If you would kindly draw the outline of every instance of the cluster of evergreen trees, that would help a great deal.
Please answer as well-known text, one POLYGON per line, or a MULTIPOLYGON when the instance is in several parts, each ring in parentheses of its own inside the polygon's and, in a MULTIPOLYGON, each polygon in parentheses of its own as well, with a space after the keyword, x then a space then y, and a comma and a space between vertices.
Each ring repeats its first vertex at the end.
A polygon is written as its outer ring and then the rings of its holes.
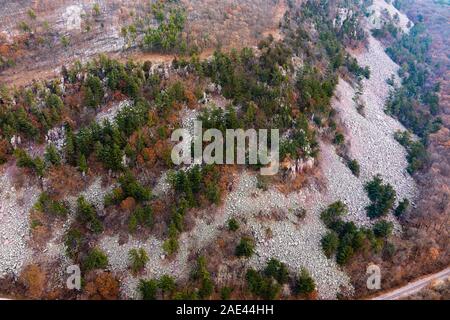
POLYGON ((63 202, 52 199, 52 198, 48 193, 44 192, 39 196, 38 200, 34 206, 34 209, 39 211, 53 216, 66 217, 68 213, 68 205, 63 202))
MULTIPOLYGON (((225 111, 218 109, 204 111, 200 117, 203 122, 204 128, 218 128, 224 131, 227 128, 278 128, 283 132, 289 130, 290 134, 283 150, 290 152, 292 157, 306 156, 318 150, 313 131, 309 125, 304 112, 294 112, 301 107, 293 104, 295 92, 299 93, 306 91, 307 83, 301 83, 301 77, 297 86, 293 86, 286 73, 292 68, 290 60, 293 52, 284 44, 275 42, 270 38, 260 43, 261 56, 256 56, 251 49, 245 48, 240 51, 232 51, 228 53, 217 51, 211 60, 197 65, 191 61, 191 66, 200 76, 209 77, 214 82, 221 86, 223 96, 233 100, 234 105, 240 105, 239 111, 231 106, 225 111)), ((314 91, 311 98, 306 100, 319 99, 320 93, 314 91)))
POLYGON ((145 32, 142 45, 145 49, 165 52, 178 51, 185 52, 187 48, 186 41, 182 38, 181 34, 184 28, 186 17, 184 10, 179 7, 168 12, 166 16, 159 10, 155 12, 155 16, 159 24, 157 28, 150 28, 145 32))
POLYGON ((169 299, 180 300, 188 300, 207 299, 213 294, 215 286, 210 273, 207 268, 207 259, 203 256, 199 256, 193 269, 189 280, 187 284, 183 286, 177 283, 174 278, 168 275, 165 275, 158 279, 139 280, 138 290, 143 300, 169 299))
POLYGON ((279 296, 283 285, 290 283, 293 293, 299 295, 306 297, 313 293, 316 289, 315 281, 310 275, 308 271, 304 268, 301 269, 298 275, 291 276, 287 267, 285 264, 274 258, 272 258, 267 263, 266 267, 261 271, 257 271, 251 268, 247 270, 246 277, 248 287, 251 293, 263 299, 270 300, 277 299, 279 296))
POLYGON ((408 154, 407 158, 409 165, 407 171, 412 174, 422 169, 425 165, 428 159, 428 154, 425 146, 422 141, 418 140, 419 141, 414 141, 411 136, 411 134, 407 131, 402 132, 397 132, 395 135, 395 139, 403 146, 404 146, 408 154))
MULTIPOLYGON (((374 219, 385 216, 393 209, 397 196, 396 192, 392 186, 388 183, 384 184, 383 181, 379 175, 377 175, 370 181, 364 186, 372 203, 366 208, 368 216, 372 219, 374 219)), ((405 198, 401 202, 400 200, 398 205, 393 212, 395 216, 399 217, 405 213, 409 206, 409 200, 405 198)))
POLYGON ((137 180, 130 171, 126 171, 119 179, 119 187, 113 190, 112 193, 106 195, 104 201, 106 207, 113 205, 118 205, 127 200, 132 199, 131 201, 136 204, 136 205, 128 220, 128 227, 130 232, 133 233, 137 231, 138 227, 151 228, 153 225, 153 210, 151 204, 148 203, 152 198, 151 191, 140 183, 137 180))
POLYGON ((408 149, 408 160, 410 164, 408 171, 413 173, 421 169, 426 161, 425 147, 427 144, 428 135, 439 130, 442 121, 437 116, 440 111, 438 94, 440 90, 440 83, 433 83, 430 76, 431 72, 431 58, 429 52, 431 44, 431 39, 425 32, 424 22, 419 19, 418 23, 407 33, 405 33, 398 37, 386 51, 395 62, 401 66, 400 75, 402 79, 402 86, 394 90, 391 95, 386 108, 387 112, 397 117, 402 124, 421 138, 421 141, 412 143, 402 138, 400 142, 408 149))
POLYGON ((365 186, 368 196, 372 203, 366 208, 368 216, 373 219, 386 216, 393 207, 395 203, 396 199, 396 192, 393 187, 389 184, 383 184, 383 181, 380 176, 375 176, 372 181, 368 182, 365 186))
POLYGON ((18 89, 12 92, 5 86, 0 87, 0 136, 4 138, 9 142, 10 138, 15 135, 20 135, 24 140, 27 139, 38 142, 42 142, 46 132, 61 122, 65 109, 58 79, 47 83, 37 83, 30 87, 18 89))
POLYGON ((221 201, 221 191, 219 186, 220 172, 217 167, 210 165, 202 167, 196 165, 188 170, 179 170, 175 172, 171 172, 168 178, 173 188, 177 193, 178 198, 172 209, 172 216, 168 230, 168 239, 164 244, 164 249, 169 254, 175 253, 178 249, 178 236, 184 229, 184 221, 185 215, 190 208, 200 206, 202 202, 206 199, 208 203, 217 204, 221 201))
POLYGON ((341 202, 337 202, 332 204, 325 210, 321 213, 321 218, 324 223, 330 230, 322 239, 321 244, 325 255, 329 258, 336 256, 336 260, 339 265, 346 265, 354 255, 362 250, 372 249, 379 252, 385 244, 386 240, 392 232, 393 228, 392 223, 381 220, 376 223, 373 229, 359 228, 352 222, 346 222, 341 219, 348 213, 347 207, 341 202))
POLYGON ((127 138, 137 129, 147 122, 149 104, 144 100, 139 100, 132 106, 123 108, 118 114, 114 123, 106 120, 101 124, 94 122, 90 125, 81 129, 75 134, 68 125, 66 130, 65 157, 68 163, 79 167, 81 171, 85 171, 86 161, 93 152, 97 159, 101 161, 105 168, 115 171, 119 171, 124 169, 123 160, 124 150, 127 145, 127 138))
POLYGON ((144 15, 136 16, 134 23, 127 26, 123 26, 121 30, 121 34, 124 38, 128 47, 139 45, 142 49, 167 53, 171 52, 186 53, 187 49, 187 43, 186 39, 182 34, 185 26, 186 18, 185 8, 177 1, 158 1, 150 4, 150 8, 144 12, 144 15), (153 27, 156 22, 157 26, 153 27))

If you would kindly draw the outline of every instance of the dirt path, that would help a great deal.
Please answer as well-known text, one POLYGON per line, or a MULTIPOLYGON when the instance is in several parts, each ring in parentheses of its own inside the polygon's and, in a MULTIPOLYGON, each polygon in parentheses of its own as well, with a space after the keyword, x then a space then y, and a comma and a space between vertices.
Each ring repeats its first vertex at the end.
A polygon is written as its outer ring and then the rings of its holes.
POLYGON ((409 283, 402 287, 383 294, 373 298, 370 300, 397 300, 405 297, 410 296, 420 291, 425 288, 433 282, 440 280, 444 280, 450 277, 450 266, 444 270, 434 274, 426 276, 414 281, 409 283))

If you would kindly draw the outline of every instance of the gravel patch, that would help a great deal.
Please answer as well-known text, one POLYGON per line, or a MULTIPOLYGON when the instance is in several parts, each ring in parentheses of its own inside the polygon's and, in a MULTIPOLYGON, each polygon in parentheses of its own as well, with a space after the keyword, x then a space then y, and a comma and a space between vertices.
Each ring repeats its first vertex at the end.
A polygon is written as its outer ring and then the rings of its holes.
POLYGON ((194 121, 197 120, 200 113, 199 111, 195 109, 191 109, 185 106, 184 106, 182 110, 180 111, 181 127, 188 130, 190 135, 193 137, 194 135, 194 121))
POLYGON ((109 185, 106 187, 102 186, 102 177, 96 177, 94 181, 83 191, 77 196, 72 196, 68 197, 67 201, 69 202, 70 206, 70 212, 74 215, 76 211, 77 205, 77 199, 82 196, 97 209, 98 212, 102 212, 104 209, 104 199, 106 195, 110 193, 118 185, 114 184, 109 185))
POLYGON ((336 264, 334 260, 327 259, 323 253, 320 244, 320 240, 327 230, 320 220, 320 213, 325 207, 327 202, 319 191, 311 187, 287 196, 272 188, 266 192, 256 189, 256 177, 245 173, 241 177, 238 188, 229 195, 226 204, 226 212, 228 217, 234 216, 246 220, 249 227, 252 232, 256 242, 256 255, 250 259, 249 264, 258 269, 263 268, 269 259, 273 257, 286 264, 292 272, 297 273, 302 266, 308 269, 316 282, 320 299, 334 299, 342 287, 352 291, 349 278, 336 264), (261 218, 268 217, 274 212, 281 212, 284 217, 281 221, 266 220, 262 223, 261 218), (295 209, 307 208, 306 217, 301 220, 294 214, 295 209), (266 232, 269 227, 273 236, 268 239, 266 232))
POLYGON ((168 171, 164 171, 159 178, 156 184, 152 190, 152 194, 157 197, 160 197, 165 195, 172 190, 171 184, 168 181, 168 171))
POLYGON ((29 214, 30 210, 36 201, 40 193, 39 189, 35 186, 26 184, 23 188, 17 189, 12 185, 9 173, 5 170, 0 177, 0 237, 0 279, 11 273, 15 276, 19 275, 22 268, 32 256, 31 249, 26 245, 29 238, 29 214))
POLYGON ((227 216, 220 212, 216 218, 209 222, 197 218, 195 226, 190 232, 182 234, 179 239, 179 243, 180 247, 177 254, 174 258, 168 259, 165 255, 163 248, 163 241, 153 237, 143 241, 131 238, 127 243, 120 245, 118 236, 106 237, 101 239, 99 246, 108 256, 110 265, 114 271, 125 271, 125 275, 121 282, 121 290, 124 298, 131 299, 138 299, 137 286, 140 279, 146 279, 151 278, 156 279, 166 274, 174 277, 175 279, 184 280, 189 276, 190 270, 190 266, 187 262, 189 253, 193 250, 199 250, 210 243, 217 235, 219 231, 219 227, 225 223, 227 216), (128 252, 134 248, 143 248, 147 252, 149 259, 143 274, 137 277, 132 276, 128 270, 128 252))
POLYGON ((95 119, 97 123, 102 123, 106 120, 107 120, 112 123, 113 123, 115 119, 118 114, 123 108, 128 107, 132 105, 132 101, 130 100, 125 100, 120 102, 112 104, 107 110, 101 111, 101 112, 97 114, 95 119))
POLYGON ((124 297, 130 299, 138 299, 137 286, 140 279, 154 278, 158 278, 165 274, 170 275, 178 279, 188 275, 187 264, 186 264, 188 252, 184 247, 184 243, 180 243, 180 248, 179 253, 175 259, 169 261, 165 258, 162 246, 163 242, 151 236, 146 242, 132 239, 125 244, 120 245, 118 236, 112 237, 106 237, 101 240, 99 246, 107 254, 111 268, 116 271, 123 271, 127 272, 121 282, 121 290, 124 297), (129 250, 136 248, 142 248, 146 251, 149 258, 144 274, 138 277, 134 277, 128 272, 129 250))

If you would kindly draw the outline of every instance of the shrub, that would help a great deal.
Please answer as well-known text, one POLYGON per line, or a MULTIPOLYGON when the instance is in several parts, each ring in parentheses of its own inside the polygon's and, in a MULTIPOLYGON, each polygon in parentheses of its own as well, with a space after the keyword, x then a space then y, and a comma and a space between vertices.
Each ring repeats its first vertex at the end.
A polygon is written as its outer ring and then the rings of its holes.
POLYGON ((195 270, 194 268, 192 275, 194 280, 195 280, 199 281, 200 287, 198 291, 198 294, 200 298, 204 299, 209 297, 213 292, 214 288, 214 284, 211 278, 211 276, 208 270, 207 269, 206 263, 206 259, 204 256, 200 256, 197 260, 197 266, 195 270))
POLYGON ((366 208, 368 216, 372 219, 387 215, 392 208, 395 202, 396 198, 396 193, 392 186, 388 184, 384 184, 380 176, 375 176, 374 179, 366 184, 365 188, 368 194, 369 199, 371 200, 372 204, 367 207, 366 208))
POLYGON ((77 211, 79 219, 84 223, 88 225, 86 226, 93 231, 95 233, 101 233, 103 230, 103 226, 97 215, 95 208, 88 202, 87 202, 83 196, 82 196, 78 198, 77 203, 77 211))
POLYGON ((98 299, 107 300, 116 300, 119 298, 120 290, 120 285, 118 280, 109 272, 102 272, 97 274, 94 280, 86 283, 84 287, 89 299, 94 300, 100 300, 98 299))
POLYGON ((70 258, 74 260, 75 260, 79 253, 84 241, 83 234, 77 229, 72 227, 72 228, 68 230, 64 238, 64 242, 66 250, 66 255, 70 258))
POLYGON ((136 274, 144 269, 149 259, 147 254, 145 250, 141 248, 137 249, 132 249, 129 251, 130 267, 132 271, 132 273, 136 274))
POLYGON ((233 232, 238 230, 239 228, 239 224, 237 220, 234 218, 232 218, 228 220, 228 229, 233 232))
POLYGON ((335 83, 335 79, 322 79, 317 69, 308 66, 304 68, 298 77, 296 86, 298 89, 300 94, 299 99, 299 106, 302 111, 313 113, 324 113, 329 107, 331 98, 333 94, 335 83))
POLYGON ((253 269, 249 269, 246 274, 246 278, 249 289, 253 294, 262 298, 266 300, 272 300, 276 299, 279 295, 281 290, 281 285, 276 282, 275 280, 270 277, 265 277, 260 273, 253 269))
POLYGON ((347 206, 343 203, 343 202, 339 201, 332 204, 325 210, 321 213, 321 218, 325 225, 330 228, 343 216, 347 214, 348 210, 347 206))
POLYGON ((44 162, 38 157, 37 157, 33 159, 25 150, 21 149, 17 149, 13 152, 17 160, 17 165, 18 167, 27 168, 31 169, 34 173, 41 177, 44 175, 44 168, 45 170, 44 162))
POLYGON ((299 219, 304 219, 306 217, 307 213, 306 209, 302 208, 295 208, 297 209, 293 210, 293 214, 299 219))
POLYGON ((142 278, 139 282, 138 289, 141 295, 143 300, 156 300, 156 296, 158 287, 158 284, 156 280, 142 280, 142 278))
POLYGON ((212 203, 217 204, 220 202, 221 194, 219 186, 218 188, 220 173, 216 167, 210 166, 206 166, 202 169, 197 165, 187 171, 181 170, 175 172, 171 172, 169 176, 169 180, 174 190, 181 194, 182 198, 187 200, 189 207, 193 207, 198 205, 203 195, 212 203))
POLYGON ((286 284, 289 279, 289 273, 287 268, 285 264, 280 262, 276 259, 272 258, 273 259, 270 259, 264 271, 264 274, 269 277, 273 277, 276 280, 281 284, 286 284))
POLYGON ((329 258, 335 253, 339 245, 339 239, 338 235, 334 232, 330 231, 322 238, 321 243, 324 254, 329 258))
POLYGON ((138 207, 133 213, 130 217, 128 226, 129 226, 130 233, 131 232, 135 232, 139 224, 140 225, 146 227, 151 227, 153 224, 153 212, 152 208, 148 206, 143 206, 145 207, 138 207))
POLYGON ((222 287, 220 291, 220 296, 222 300, 229 300, 231 297, 232 291, 233 293, 233 288, 231 287, 222 287))
POLYGON ((85 94, 85 102, 88 106, 93 107, 98 107, 101 102, 103 101, 104 93, 104 92, 101 80, 96 76, 89 75, 84 86, 85 94))
POLYGON ((396 217, 400 217, 405 213, 408 208, 410 204, 409 200, 406 198, 402 200, 397 207, 394 212, 394 214, 396 217))
POLYGON ((392 233, 393 229, 394 228, 393 223, 383 220, 381 220, 374 225, 373 229, 374 235, 380 238, 385 238, 389 237, 392 233))
POLYGON ((37 18, 36 14, 34 10, 30 8, 31 9, 28 9, 27 13, 29 17, 33 20, 35 20, 37 18))
POLYGON ((61 44, 65 47, 68 47, 70 44, 70 38, 66 36, 62 36, 60 39, 61 44))
POLYGON ((199 298, 197 292, 193 290, 185 289, 181 291, 175 293, 173 297, 173 300, 198 300, 199 298))
POLYGON ((180 43, 182 43, 181 38, 181 33, 184 28, 185 21, 186 17, 184 12, 180 9, 175 9, 170 12, 168 17, 166 19, 162 13, 157 14, 157 18, 159 22, 159 26, 156 28, 148 28, 144 36, 143 41, 143 45, 145 49, 159 50, 166 52, 171 51, 179 47, 180 43))
POLYGON ((258 175, 257 178, 257 188, 263 190, 263 191, 267 191, 269 186, 268 180, 267 176, 258 175))
POLYGON ((170 295, 172 295, 176 288, 176 283, 173 277, 172 277, 168 275, 164 275, 159 279, 158 284, 158 286, 161 290, 163 294, 167 293, 170 295))
POLYGON ((136 180, 131 173, 127 173, 119 179, 120 186, 123 192, 121 201, 128 197, 133 197, 136 201, 141 202, 150 200, 151 196, 151 192, 143 186, 136 180))
POLYGON ((56 216, 64 217, 66 216, 68 212, 68 208, 67 207, 64 203, 54 200, 50 197, 48 193, 44 192, 42 193, 41 193, 34 207, 37 210, 45 213, 48 214, 56 216))
POLYGON ((24 284, 26 289, 26 294, 32 298, 37 299, 42 298, 46 287, 47 282, 47 278, 45 273, 38 265, 34 264, 30 264, 25 267, 20 276, 20 282, 24 284))
POLYGON ((101 11, 100 7, 98 3, 95 3, 93 6, 92 11, 93 9, 93 15, 95 16, 99 16, 101 12, 101 11))
POLYGON ((22 30, 22 31, 28 33, 26 32, 31 32, 31 28, 26 22, 22 21, 18 24, 19 29, 22 30))
POLYGON ((207 183, 206 185, 206 189, 205 191, 207 199, 212 203, 217 205, 218 204, 219 204, 221 196, 220 191, 220 190, 217 184, 213 183, 207 183))
POLYGON ((55 94, 50 94, 46 101, 46 103, 48 108, 56 109, 57 111, 63 108, 64 107, 64 103, 63 102, 59 96, 55 94))
POLYGON ((335 135, 334 140, 333 138, 333 143, 337 145, 343 145, 345 141, 345 138, 343 134, 338 132, 335 135))
POLYGON ((52 144, 51 144, 47 146, 46 151, 44 157, 46 162, 52 165, 56 165, 57 166, 61 164, 61 156, 60 156, 58 151, 54 145, 52 144))
POLYGON ((395 245, 389 242, 388 242, 384 245, 382 255, 383 253, 383 259, 392 259, 394 256, 396 252, 396 248, 395 245))
POLYGON ((240 242, 236 248, 235 252, 236 256, 241 257, 247 257, 247 258, 251 257, 254 253, 254 251, 255 247, 254 242, 251 238, 247 237, 242 237, 244 238, 241 238, 240 242))
POLYGON ((336 260, 339 265, 343 265, 347 264, 351 257, 353 256, 354 252, 353 248, 349 245, 343 245, 341 244, 338 249, 336 260))
MULTIPOLYGON (((119 178, 120 187, 113 190, 111 194, 106 195, 104 200, 105 206, 116 204, 120 204, 124 200, 131 197, 139 203, 147 201, 151 199, 151 191, 138 182, 131 172, 127 172, 119 178)), ((141 209, 145 210, 137 213, 140 214, 142 213, 144 218, 148 218, 147 222, 150 222, 150 215, 151 207, 145 207, 141 209)))
POLYGON ((97 248, 93 248, 88 254, 83 263, 83 266, 86 271, 89 271, 97 269, 106 269, 108 265, 108 258, 104 252, 97 248))
POLYGON ((361 176, 360 175, 360 166, 357 160, 351 160, 349 161, 348 162, 348 166, 352 173, 357 177, 361 176))
POLYGON ((310 275, 308 271, 304 268, 302 268, 299 275, 296 280, 295 291, 297 294, 304 295, 308 295, 314 292, 316 288, 316 285, 314 280, 310 275))
POLYGON ((6 163, 7 161, 7 157, 10 151, 9 143, 4 139, 0 139, 0 165, 6 163))
POLYGON ((36 174, 40 177, 43 177, 45 172, 45 166, 44 162, 40 157, 36 157, 34 160, 34 170, 36 174))
POLYGON ((345 64, 349 72, 355 75, 357 78, 362 77, 369 79, 370 77, 371 72, 369 67, 368 66, 364 67, 359 66, 357 60, 347 55, 346 57, 345 64))
POLYGON ((407 159, 409 164, 408 169, 408 173, 412 174, 422 169, 425 165, 428 159, 428 154, 425 146, 423 142, 419 141, 412 141, 411 134, 407 131, 402 132, 400 131, 395 133, 395 139, 403 146, 404 146, 408 154, 407 159))
POLYGON ((169 255, 172 255, 177 252, 177 251, 179 247, 178 239, 175 237, 170 237, 170 238, 166 240, 163 244, 163 248, 165 252, 169 255))

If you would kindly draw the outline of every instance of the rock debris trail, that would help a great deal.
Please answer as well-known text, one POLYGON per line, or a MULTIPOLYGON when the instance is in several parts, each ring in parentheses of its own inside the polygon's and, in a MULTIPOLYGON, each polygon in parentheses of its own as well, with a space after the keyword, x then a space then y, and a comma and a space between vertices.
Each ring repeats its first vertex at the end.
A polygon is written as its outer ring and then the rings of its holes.
POLYGON ((29 236, 29 211, 37 200, 40 193, 39 188, 35 185, 29 185, 26 181, 22 188, 16 188, 12 183, 12 173, 15 169, 15 166, 5 167, 0 174, 0 270, 0 278, 5 277, 8 273, 18 277, 22 268, 28 260, 32 258, 32 251, 28 248, 27 243, 29 236))
MULTIPOLYGON (((336 97, 333 101, 333 107, 338 111, 340 119, 347 131, 346 137, 350 143, 350 157, 357 160, 361 167, 361 176, 358 180, 363 184, 372 179, 374 175, 380 174, 384 180, 392 185, 396 189, 398 201, 404 198, 414 200, 417 191, 414 179, 408 174, 407 169, 406 151, 394 138, 394 132, 406 130, 398 121, 387 115, 384 111, 391 87, 385 81, 393 75, 397 76, 398 66, 388 57, 380 43, 370 36, 367 50, 355 56, 361 66, 369 66, 371 73, 370 78, 362 81, 363 88, 361 100, 365 106, 365 116, 360 115, 352 98, 355 94, 355 90, 346 82, 340 78, 336 93, 336 97)), ((363 215, 359 214, 357 221, 363 224, 368 224, 369 220, 363 215)), ((344 183, 343 188, 351 188, 350 184, 344 183)))

